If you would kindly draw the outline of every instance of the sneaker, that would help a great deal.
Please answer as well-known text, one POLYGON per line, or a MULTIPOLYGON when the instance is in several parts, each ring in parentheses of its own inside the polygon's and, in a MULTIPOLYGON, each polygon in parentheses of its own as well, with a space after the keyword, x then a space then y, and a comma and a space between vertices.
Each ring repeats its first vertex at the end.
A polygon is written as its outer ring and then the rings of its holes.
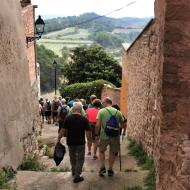
POLYGON ((114 171, 111 169, 109 169, 108 172, 108 176, 113 176, 114 175, 114 171))
POLYGON ((95 154, 93 157, 93 160, 99 159, 98 158, 95 154))
POLYGON ((75 183, 78 183, 84 180, 84 178, 80 176, 76 177, 73 179, 74 184, 75 183))
POLYGON ((102 168, 101 168, 99 172, 99 176, 104 176, 104 175, 106 172, 106 168, 104 167, 102 168))

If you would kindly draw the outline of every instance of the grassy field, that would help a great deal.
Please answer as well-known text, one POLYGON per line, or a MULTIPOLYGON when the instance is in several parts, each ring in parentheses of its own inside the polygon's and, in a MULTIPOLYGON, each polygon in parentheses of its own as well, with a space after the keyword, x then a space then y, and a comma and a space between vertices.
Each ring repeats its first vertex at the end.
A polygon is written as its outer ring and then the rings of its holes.
MULTIPOLYGON (((94 42, 89 40, 90 32, 86 29, 80 29, 72 27, 71 28, 67 28, 62 30, 49 33, 43 36, 43 38, 38 41, 39 46, 40 45, 43 45, 48 49, 52 50, 56 54, 60 56, 62 56, 62 49, 65 48, 69 49, 70 50, 76 47, 86 45, 88 46, 93 44, 94 42)), ((112 50, 108 49, 106 50, 109 54, 110 52, 115 58, 117 60, 120 62, 121 62, 120 57, 120 49, 116 49, 112 50)))

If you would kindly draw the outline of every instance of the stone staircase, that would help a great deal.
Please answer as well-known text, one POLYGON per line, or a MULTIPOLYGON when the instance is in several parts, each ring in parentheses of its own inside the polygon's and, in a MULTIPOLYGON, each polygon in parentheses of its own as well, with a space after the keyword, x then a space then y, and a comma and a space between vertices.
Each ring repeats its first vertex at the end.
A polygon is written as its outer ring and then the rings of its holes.
MULTIPOLYGON (((41 162, 46 165, 45 172, 22 171, 18 171, 16 178, 17 189, 20 190, 127 190, 128 187, 143 186, 143 179, 147 176, 147 171, 143 171, 138 167, 135 159, 127 153, 127 139, 125 138, 121 145, 122 159, 122 171, 120 172, 119 158, 117 157, 114 167, 115 175, 112 177, 108 177, 106 174, 105 177, 98 177, 99 164, 99 160, 93 160, 91 156, 86 156, 85 160, 83 176, 85 180, 77 184, 73 184, 73 179, 70 172, 48 172, 53 168, 70 168, 70 164, 69 160, 68 151, 66 154, 60 166, 56 167, 53 159, 49 159, 46 157, 42 158, 41 162)), ((53 126, 45 126, 43 129, 42 137, 47 144, 51 144, 51 143, 55 142, 57 134, 57 127, 53 126)), ((108 155, 106 155, 106 163, 108 163, 108 155)))

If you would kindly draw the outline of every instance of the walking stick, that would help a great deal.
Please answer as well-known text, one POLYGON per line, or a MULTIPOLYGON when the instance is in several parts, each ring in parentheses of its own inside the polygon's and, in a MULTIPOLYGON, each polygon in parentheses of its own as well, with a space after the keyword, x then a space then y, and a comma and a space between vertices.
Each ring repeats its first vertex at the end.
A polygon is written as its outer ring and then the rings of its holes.
POLYGON ((119 156, 120 168, 120 173, 122 169, 121 162, 121 141, 120 139, 119 146, 119 156))

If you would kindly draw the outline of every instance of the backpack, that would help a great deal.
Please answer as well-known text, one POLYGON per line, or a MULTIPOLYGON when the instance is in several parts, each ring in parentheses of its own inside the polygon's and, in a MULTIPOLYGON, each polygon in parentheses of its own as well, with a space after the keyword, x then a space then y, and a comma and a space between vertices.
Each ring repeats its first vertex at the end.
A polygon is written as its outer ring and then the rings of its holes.
POLYGON ((116 111, 115 115, 111 115, 113 114, 107 109, 106 109, 110 115, 110 118, 107 120, 105 130, 104 130, 107 136, 110 137, 115 137, 119 136, 120 132, 119 134, 120 131, 119 124, 116 117, 118 110, 116 111))
POLYGON ((49 102, 47 102, 47 110, 50 111, 51 111, 51 103, 49 102))
POLYGON ((66 108, 68 107, 65 105, 63 106, 61 106, 61 110, 60 111, 59 116, 61 120, 64 120, 68 113, 68 110, 66 108))
POLYGON ((57 110, 59 106, 59 102, 55 101, 53 104, 53 110, 56 111, 57 111, 57 110))

